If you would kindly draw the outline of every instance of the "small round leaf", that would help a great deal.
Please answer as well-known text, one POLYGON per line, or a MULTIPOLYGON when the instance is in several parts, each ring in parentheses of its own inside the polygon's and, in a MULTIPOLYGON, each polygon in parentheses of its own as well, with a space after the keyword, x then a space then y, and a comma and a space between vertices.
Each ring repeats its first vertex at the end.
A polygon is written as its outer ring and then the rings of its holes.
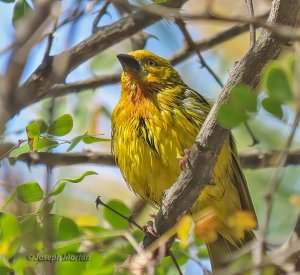
POLYGON ((274 98, 270 97, 269 97, 262 99, 262 105, 265 110, 270 113, 277 117, 277 118, 282 119, 283 117, 283 112, 282 107, 279 101, 274 98))
POLYGON ((226 104, 221 105, 217 114, 217 121, 222 127, 230 129, 238 125, 247 119, 248 117, 244 112, 232 104, 228 103, 224 103, 226 104))
POLYGON ((66 135, 72 130, 73 126, 73 120, 72 116, 68 114, 64 114, 58 118, 51 124, 49 128, 48 133, 55 136, 62 136, 66 135))
POLYGON ((36 202, 41 200, 42 198, 43 200, 43 191, 40 186, 37 182, 31 182, 23 184, 17 186, 16 190, 18 198, 22 201, 26 203, 36 202))
POLYGON ((271 66, 267 72, 266 77, 266 85, 268 92, 270 96, 276 98, 279 102, 283 102, 288 101, 293 99, 293 94, 290 82, 286 72, 285 71, 282 67, 276 66, 271 66))

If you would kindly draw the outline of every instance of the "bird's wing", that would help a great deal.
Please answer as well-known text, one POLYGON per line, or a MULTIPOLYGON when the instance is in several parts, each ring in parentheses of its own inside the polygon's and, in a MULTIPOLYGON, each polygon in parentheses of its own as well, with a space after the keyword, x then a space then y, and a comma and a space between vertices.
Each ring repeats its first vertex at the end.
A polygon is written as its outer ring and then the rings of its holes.
POLYGON ((243 210, 251 211, 255 216, 256 221, 257 219, 255 211, 249 191, 248 186, 240 165, 238 156, 233 136, 230 133, 229 140, 232 153, 232 166, 234 177, 235 178, 234 183, 239 193, 241 204, 243 210))
MULTIPOLYGON (((253 212, 255 216, 254 208, 250 195, 245 177, 240 166, 237 152, 234 140, 232 135, 230 133, 229 140, 231 151, 232 166, 234 177, 233 184, 235 185, 239 193, 242 209, 253 212)), ((193 118, 200 119, 200 127, 201 127, 210 110, 210 105, 209 101, 202 96, 196 92, 190 89, 186 89, 184 93, 185 97, 183 100, 184 105, 186 110, 191 109, 192 114, 188 111, 187 111, 190 116, 191 114, 193 118)), ((257 219, 256 215, 255 218, 257 219)))

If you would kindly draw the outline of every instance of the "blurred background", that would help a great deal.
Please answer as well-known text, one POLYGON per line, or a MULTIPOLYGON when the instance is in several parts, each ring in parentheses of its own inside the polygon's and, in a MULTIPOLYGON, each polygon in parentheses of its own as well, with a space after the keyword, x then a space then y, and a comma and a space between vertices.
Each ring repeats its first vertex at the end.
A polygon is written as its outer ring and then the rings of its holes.
MULTIPOLYGON (((76 177, 90 169, 99 174, 88 177, 80 183, 67 185, 65 191, 55 198, 53 213, 69 217, 80 224, 106 226, 101 209, 97 211, 94 201, 99 194, 105 203, 113 199, 119 199, 130 208, 139 206, 139 199, 126 185, 118 168, 114 166, 80 164, 76 165, 55 167, 51 172, 51 184, 55 184, 60 179, 66 177, 76 177)), ((54 119, 65 113, 72 114, 74 121, 74 127, 71 133, 63 138, 68 140, 85 133, 111 139, 111 114, 120 97, 120 85, 117 83, 56 98, 54 102, 54 119)), ((300 166, 290 166, 285 169, 284 179, 276 195, 275 205, 272 214, 270 231, 268 236, 271 243, 280 243, 287 239, 293 228, 300 209, 290 202, 291 195, 300 195, 300 166)), ((259 143, 256 148, 270 150, 283 148, 294 118, 294 105, 284 107, 284 119, 280 120, 266 112, 261 108, 248 122, 259 143)), ((83 80, 93 76, 107 75, 121 72, 121 67, 116 58, 117 53, 129 53, 132 49, 132 40, 126 39, 87 61, 70 73, 67 78, 68 83, 83 80)), ((241 59, 249 48, 249 33, 247 32, 202 53, 203 57, 221 79, 225 83, 235 62, 241 59)), ((0 207, 5 202, 16 185, 37 180, 44 187, 48 170, 42 165, 29 165, 18 161, 12 165, 5 158, 0 165, 0 207)), ((88 13, 84 14, 74 22, 66 23, 55 32, 50 55, 55 55, 77 44, 92 34, 93 21, 104 2, 99 0, 88 13)), ((172 20, 163 20, 148 27, 143 31, 151 36, 147 41, 145 48, 163 57, 167 58, 184 46, 184 37, 172 20)), ((184 81, 191 87, 209 99, 215 100, 221 91, 220 86, 200 63, 195 54, 175 66, 184 81)), ((26 108, 9 121, 2 142, 16 144, 19 139, 26 139, 25 125, 35 119, 49 120, 49 109, 52 99, 45 99, 26 108)), ((274 172, 274 167, 264 169, 244 170, 252 198, 259 219, 264 208, 264 195, 274 172)), ((15 3, 6 3, 0 0, 0 51, 14 42, 15 30, 12 21, 15 3)), ((233 25, 228 22, 203 21, 188 21, 187 26, 194 40, 206 39, 233 25)), ((218 14, 228 16, 248 16, 247 7, 244 0, 214 0, 212 9, 218 14)), ((20 82, 24 82, 42 61, 47 43, 45 38, 32 49, 20 82)), ((239 151, 251 150, 252 139, 243 124, 232 129, 239 151)), ((89 151, 111 153, 111 142, 99 142, 94 144, 79 144, 72 152, 89 151)), ((122 17, 119 10, 113 5, 109 5, 105 14, 98 25, 102 26, 110 24, 122 17)), ((181 9, 186 12, 201 13, 207 8, 207 0, 190 0, 181 9)), ((60 20, 62 21, 70 15, 79 2, 74 0, 62 0, 63 15, 60 20)), ((31 211, 30 206, 17 202, 8 206, 6 210, 22 215, 31 211)), ((271 1, 258 1, 253 1, 256 15, 264 14, 270 9, 271 1)), ((10 55, 9 51, 0 54, 0 75, 5 73, 10 55)), ((142 223, 149 220, 149 213, 157 211, 148 205, 138 219, 142 223)), ((298 128, 293 146, 300 147, 300 132, 298 128)), ((81 1, 78 8, 85 10, 92 1, 81 1)), ((67 144, 54 149, 53 152, 66 152, 67 144)), ((283 61, 294 49, 290 48, 283 53, 281 58, 283 61)), ((34 3, 28 0, 28 4, 33 7, 34 3)), ((257 35, 262 31, 258 28, 257 35)))

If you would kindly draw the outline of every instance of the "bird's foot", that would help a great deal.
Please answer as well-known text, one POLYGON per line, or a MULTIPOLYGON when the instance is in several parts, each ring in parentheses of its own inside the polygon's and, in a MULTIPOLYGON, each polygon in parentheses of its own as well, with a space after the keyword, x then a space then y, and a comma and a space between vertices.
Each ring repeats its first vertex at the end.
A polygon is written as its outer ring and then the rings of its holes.
POLYGON ((184 171, 190 163, 190 157, 191 151, 190 149, 186 149, 184 150, 185 156, 179 161, 179 165, 181 169, 182 170, 184 171))
POLYGON ((145 234, 147 234, 151 235, 155 237, 159 237, 158 236, 156 228, 155 223, 156 214, 152 213, 149 216, 155 220, 153 221, 149 221, 148 220, 147 225, 143 226, 143 231, 144 229, 145 234))

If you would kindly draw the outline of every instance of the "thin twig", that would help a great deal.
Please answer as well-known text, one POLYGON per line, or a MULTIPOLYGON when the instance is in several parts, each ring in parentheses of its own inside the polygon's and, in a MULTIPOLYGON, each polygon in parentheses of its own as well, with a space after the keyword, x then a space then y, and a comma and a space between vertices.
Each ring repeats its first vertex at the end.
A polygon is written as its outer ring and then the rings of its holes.
MULTIPOLYGON (((133 220, 132 216, 128 217, 124 215, 118 211, 108 205, 101 200, 100 196, 98 196, 95 201, 97 210, 98 210, 98 206, 101 205, 108 209, 117 215, 126 220, 129 224, 133 224, 135 226, 139 229, 146 234, 150 235, 155 238, 158 238, 158 236, 152 234, 150 231, 146 230, 141 226, 133 220)), ((179 274, 181 275, 184 273, 182 273, 179 265, 174 255, 170 249, 169 252, 169 253, 176 268, 179 274)))
POLYGON ((108 0, 109 1, 105 1, 104 5, 102 7, 99 11, 96 17, 93 22, 92 29, 92 33, 95 33, 96 32, 98 28, 98 24, 102 17, 107 13, 107 9, 110 4, 110 1, 108 0))
POLYGON ((52 26, 50 30, 47 35, 48 35, 48 40, 44 56, 42 63, 46 61, 49 58, 50 52, 52 46, 55 30, 56 32, 58 22, 58 18, 57 18, 53 20, 52 26))
POLYGON ((223 84, 219 77, 217 75, 211 68, 207 63, 201 54, 195 43, 189 33, 183 20, 179 18, 175 19, 175 21, 178 26, 183 34, 187 43, 193 50, 197 55, 199 59, 201 65, 207 69, 207 70, 213 77, 219 85, 222 89, 223 88, 223 84))
POLYGON ((146 232, 145 231, 142 226, 141 226, 135 222, 132 218, 132 216, 128 217, 124 215, 118 211, 108 205, 101 200, 100 196, 98 196, 95 201, 97 210, 99 210, 98 207, 100 205, 101 205, 108 209, 117 215, 126 220, 129 224, 133 224, 134 225, 139 229, 144 232, 146 232))
POLYGON ((170 249, 169 253, 172 260, 175 265, 175 266, 177 270, 180 275, 184 275, 183 274, 177 261, 174 255, 170 249))
MULTIPOLYGON (((256 40, 256 29, 254 24, 252 23, 249 24, 250 40, 250 45, 251 49, 255 44, 256 40)), ((245 0, 249 12, 249 16, 251 20, 252 19, 255 18, 254 9, 252 0, 245 0)))

